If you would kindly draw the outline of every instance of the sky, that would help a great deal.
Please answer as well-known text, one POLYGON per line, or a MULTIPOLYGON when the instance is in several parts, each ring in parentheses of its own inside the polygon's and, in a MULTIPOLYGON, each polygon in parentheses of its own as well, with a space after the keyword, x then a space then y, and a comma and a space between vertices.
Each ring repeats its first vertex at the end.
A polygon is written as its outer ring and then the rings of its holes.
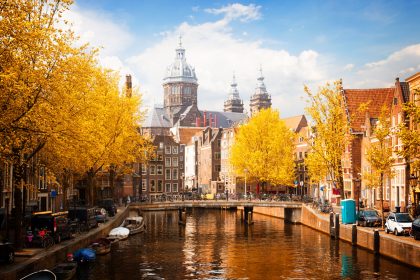
POLYGON ((239 92, 248 113, 250 97, 254 91, 261 66, 267 89, 272 98, 272 107, 279 110, 282 118, 305 113, 306 99, 303 89, 305 84, 314 92, 327 83, 342 78, 344 88, 373 88, 393 86, 396 77, 402 80, 420 71, 420 1, 344 1, 313 0, 305 1, 181 1, 77 0, 65 17, 73 23, 73 28, 82 41, 101 48, 99 59, 103 66, 120 71, 121 76, 132 74, 134 84, 142 94, 144 109, 163 103, 163 91, 162 84, 166 68, 173 62, 180 35, 186 52, 187 62, 195 68, 198 80, 198 107, 202 110, 223 110, 223 102, 227 98, 233 74, 235 74, 239 92))

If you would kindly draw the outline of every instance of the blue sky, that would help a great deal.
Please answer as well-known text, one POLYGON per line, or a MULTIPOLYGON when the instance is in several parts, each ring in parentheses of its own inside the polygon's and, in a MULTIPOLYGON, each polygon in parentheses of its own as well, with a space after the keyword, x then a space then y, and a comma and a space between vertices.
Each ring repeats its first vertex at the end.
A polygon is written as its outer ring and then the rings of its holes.
POLYGON ((367 88, 392 86, 396 77, 405 78, 420 71, 420 1, 244 1, 238 2, 216 1, 151 1, 77 0, 69 17, 74 20, 75 29, 83 40, 102 46, 101 61, 105 66, 120 70, 122 75, 131 73, 143 96, 145 106, 151 106, 155 103, 162 103, 162 80, 166 68, 173 60, 178 35, 182 34, 188 63, 194 66, 199 80, 199 108, 204 109, 222 110, 232 76, 235 71, 241 97, 246 105, 255 87, 259 64, 263 69, 267 88, 273 99, 273 107, 278 108, 284 117, 304 113, 303 85, 307 84, 314 90, 326 82, 342 78, 345 88, 367 88))

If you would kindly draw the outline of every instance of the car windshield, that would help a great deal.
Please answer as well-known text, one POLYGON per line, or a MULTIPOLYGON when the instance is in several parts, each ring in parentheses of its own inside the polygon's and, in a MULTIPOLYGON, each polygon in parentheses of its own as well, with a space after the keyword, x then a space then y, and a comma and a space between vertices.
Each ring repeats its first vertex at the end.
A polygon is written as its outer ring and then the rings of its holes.
POLYGON ((364 214, 366 217, 376 217, 377 215, 376 211, 365 211, 364 214))
POLYGON ((412 222, 413 220, 411 216, 407 213, 397 213, 396 216, 396 221, 399 222, 403 222, 401 223, 408 222, 412 222))

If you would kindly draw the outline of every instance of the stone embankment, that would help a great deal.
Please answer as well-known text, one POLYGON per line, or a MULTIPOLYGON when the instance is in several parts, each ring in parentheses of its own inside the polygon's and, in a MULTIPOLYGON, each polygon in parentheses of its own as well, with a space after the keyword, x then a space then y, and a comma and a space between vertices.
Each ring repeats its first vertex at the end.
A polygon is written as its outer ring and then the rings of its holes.
MULTIPOLYGON (((338 232, 339 239, 351 243, 355 246, 367 249, 373 252, 377 252, 381 255, 392 258, 406 264, 420 268, 420 241, 415 241, 413 238, 400 236, 395 236, 391 234, 387 234, 381 230, 376 234, 378 239, 376 246, 375 243, 375 230, 371 228, 356 227, 353 225, 341 224, 340 222, 338 232)), ((305 205, 302 205, 300 223, 329 235, 332 235, 329 216, 318 212, 311 208, 305 205)), ((272 207, 254 207, 253 212, 256 213, 279 218, 285 219, 287 215, 284 209, 272 207)))
POLYGON ((120 225, 129 213, 128 207, 126 208, 119 208, 117 215, 104 224, 101 224, 98 228, 90 230, 89 232, 79 235, 72 239, 64 241, 47 249, 36 249, 36 254, 23 260, 20 260, 24 257, 17 257, 15 264, 9 265, 4 265, 0 266, 0 279, 5 280, 13 280, 18 279, 32 272, 53 267, 58 263, 65 261, 67 254, 75 252, 78 249, 86 247, 89 245, 95 240, 102 237, 106 237, 111 229, 120 225))

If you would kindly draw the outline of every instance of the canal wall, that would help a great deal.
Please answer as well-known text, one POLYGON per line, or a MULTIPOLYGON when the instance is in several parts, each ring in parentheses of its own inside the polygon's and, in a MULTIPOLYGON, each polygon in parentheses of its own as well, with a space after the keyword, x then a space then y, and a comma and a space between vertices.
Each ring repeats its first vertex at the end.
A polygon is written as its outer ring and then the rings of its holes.
MULTIPOLYGON (((414 240, 409 238, 400 237, 386 234, 382 231, 380 231, 379 238, 379 254, 396 260, 409 265, 420 268, 420 242, 414 240)), ((353 225, 339 224, 339 239, 370 251, 374 252, 374 230, 371 228, 356 227, 356 232, 353 234, 353 225)), ((300 223, 307 226, 324 233, 330 235, 330 221, 328 215, 318 213, 314 210, 306 205, 302 205, 301 212, 300 223)), ((254 207, 254 213, 285 219, 286 220, 288 210, 274 207, 254 207)))
POLYGON ((9 269, 1 270, 0 275, 0 279, 5 280, 12 280, 19 279, 32 272, 44 269, 51 269, 58 263, 65 261, 67 253, 72 253, 81 248, 87 247, 89 245, 96 239, 107 236, 109 232, 112 228, 118 227, 129 214, 129 210, 128 207, 119 210, 115 217, 111 219, 106 223, 101 225, 97 228, 91 230, 87 233, 82 234, 72 239, 64 241, 59 244, 57 244, 50 248, 46 249, 40 249, 42 251, 27 259, 22 262, 17 263, 11 266, 9 269))

